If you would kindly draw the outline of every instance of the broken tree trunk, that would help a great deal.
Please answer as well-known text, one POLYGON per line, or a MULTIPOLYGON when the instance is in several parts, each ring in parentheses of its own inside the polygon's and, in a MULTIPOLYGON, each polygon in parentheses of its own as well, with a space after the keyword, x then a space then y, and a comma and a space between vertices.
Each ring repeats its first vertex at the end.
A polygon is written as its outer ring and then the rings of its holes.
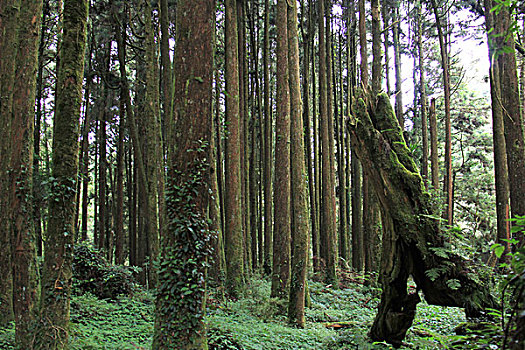
POLYGON ((468 318, 481 316, 485 308, 494 308, 496 305, 492 296, 476 277, 474 270, 468 266, 467 261, 448 249, 439 227, 439 216, 434 213, 428 193, 424 190, 423 181, 403 137, 402 131, 387 96, 384 92, 373 98, 369 93, 363 93, 354 106, 353 114, 347 122, 347 126, 351 135, 352 147, 360 159, 364 170, 375 188, 383 210, 383 221, 384 231, 381 270, 381 282, 383 289, 379 309, 369 336, 376 341, 386 341, 397 347, 401 344, 414 319, 417 304, 420 300, 418 293, 407 293, 407 280, 411 276, 429 304, 445 306, 464 307, 468 318))

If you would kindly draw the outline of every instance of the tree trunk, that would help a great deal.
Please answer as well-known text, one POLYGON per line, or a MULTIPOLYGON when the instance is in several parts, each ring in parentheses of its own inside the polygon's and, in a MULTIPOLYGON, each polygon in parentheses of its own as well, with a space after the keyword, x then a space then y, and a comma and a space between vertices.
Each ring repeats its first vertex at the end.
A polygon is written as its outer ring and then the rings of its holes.
POLYGON ((225 236, 227 273, 226 280, 227 291, 233 296, 237 295, 244 279, 243 240, 241 205, 241 162, 240 131, 241 123, 239 107, 239 67, 236 0, 225 0, 225 45, 226 59, 225 63, 226 91, 226 122, 228 135, 226 140, 225 161, 226 174, 225 195, 225 236))
POLYGON ((159 69, 156 49, 154 29, 152 21, 152 13, 149 1, 145 1, 146 5, 145 12, 145 23, 146 37, 145 41, 146 57, 146 90, 144 119, 146 130, 145 154, 146 158, 147 202, 147 228, 146 226, 149 254, 149 261, 148 280, 150 288, 155 288, 157 281, 157 276, 154 267, 159 254, 159 241, 160 233, 159 218, 162 214, 163 208, 159 208, 159 198, 163 196, 162 190, 159 186, 159 183, 163 182, 164 171, 158 171, 164 168, 161 156, 160 105, 159 107, 160 100, 158 76, 159 69))
MULTIPOLYGON (((336 267, 337 263, 336 254, 336 228, 335 205, 335 196, 332 178, 334 173, 333 162, 333 127, 331 121, 331 100, 328 96, 331 92, 328 87, 331 76, 330 60, 326 50, 327 46, 327 34, 329 30, 325 30, 325 0, 319 0, 319 88, 320 96, 319 100, 320 106, 320 133, 322 154, 321 165, 321 230, 320 234, 321 252, 321 256, 325 261, 326 266, 325 277, 325 282, 337 286, 337 282, 336 267)), ((328 18, 326 27, 329 26, 328 18)))
POLYGON ((0 46, 0 97, 0 122, 2 126, 0 130, 0 192, 4 195, 0 195, 0 252, 0 271, 2 278, 0 284, 0 326, 6 326, 14 319, 13 308, 13 285, 12 254, 11 221, 9 215, 9 186, 10 148, 10 132, 13 97, 13 88, 15 79, 16 63, 15 59, 18 49, 18 18, 20 10, 20 0, 3 1, 0 5, 0 46))
POLYGON ((467 262, 444 246, 444 238, 439 229, 439 220, 433 212, 429 194, 425 192, 422 179, 403 138, 403 134, 386 94, 382 93, 376 97, 367 96, 359 99, 354 107, 354 117, 350 119, 348 124, 352 137, 352 144, 359 156, 364 168, 378 195, 383 211, 383 225, 387 226, 384 232, 381 268, 382 297, 378 312, 370 333, 371 338, 375 341, 386 341, 399 347, 414 319, 417 304, 420 300, 418 293, 407 294, 407 278, 412 276, 419 290, 423 291, 426 300, 429 304, 464 307, 468 316, 480 316, 483 309, 495 307, 495 302, 487 287, 481 285, 470 276, 471 270, 467 262))
POLYGON ((441 62, 443 74, 444 97, 445 101, 445 150, 445 165, 446 169, 445 180, 446 209, 444 217, 447 221, 448 226, 453 226, 453 192, 452 169, 452 155, 451 136, 450 87, 450 77, 447 47, 439 14, 437 5, 435 0, 431 0, 431 2, 434 12, 440 45, 441 57, 441 62))
POLYGON ((288 12, 287 24, 288 34, 288 56, 290 91, 291 147, 291 177, 292 217, 291 236, 292 240, 291 251, 291 272, 288 314, 289 322, 300 327, 305 327, 305 316, 304 312, 306 283, 306 275, 308 267, 309 241, 309 233, 308 196, 306 180, 306 173, 304 155, 304 133, 302 115, 302 107, 300 87, 298 30, 297 2, 287 6, 288 12))
POLYGON ((173 135, 168 139, 174 152, 170 153, 168 178, 167 205, 169 216, 169 224, 163 238, 162 258, 159 269, 159 283, 157 294, 155 332, 152 349, 177 349, 186 350, 208 349, 204 320, 206 295, 206 286, 205 282, 207 259, 210 253, 210 230, 208 226, 208 213, 210 178, 210 166, 209 159, 212 123, 212 96, 215 0, 204 0, 190 1, 178 1, 177 8, 177 48, 174 59, 175 74, 174 99, 173 103, 176 122, 173 135), (186 35, 191 31, 192 36, 186 35))
POLYGON ((67 338, 69 327, 69 304, 72 285, 72 270, 74 230, 75 191, 78 167, 78 149, 79 117, 82 98, 82 83, 83 79, 88 5, 87 0, 65 0, 64 5, 64 16, 63 37, 60 53, 60 64, 57 84, 56 109, 53 134, 53 181, 50 200, 48 229, 45 247, 42 282, 42 335, 38 337, 43 343, 41 349, 62 349, 67 347, 67 338))
POLYGON ((428 111, 427 104, 426 83, 422 39, 423 35, 422 22, 423 24, 421 2, 417 0, 417 43, 418 67, 420 75, 419 89, 421 108, 422 139, 422 147, 421 174, 424 180, 426 190, 428 190, 428 150, 428 123, 427 119, 428 111))
POLYGON ((271 295, 284 300, 288 297, 290 277, 291 208, 290 169, 290 105, 288 75, 288 45, 287 22, 287 0, 278 0, 277 7, 277 101, 275 167, 274 199, 275 217, 275 222, 273 242, 273 267, 271 295))
POLYGON ((13 275, 13 304, 16 326, 16 346, 22 349, 31 347, 38 315, 39 297, 38 291, 39 285, 39 275, 37 262, 36 241, 33 221, 28 219, 28 215, 32 212, 33 160, 33 136, 36 83, 38 64, 38 48, 42 11, 42 1, 31 1, 23 0, 21 4, 21 9, 18 19, 18 50, 16 58, 16 78, 14 86, 11 127, 10 183, 10 213, 11 227, 13 275))
POLYGON ((264 15, 264 30, 263 53, 263 68, 264 90, 264 133, 265 137, 264 158, 264 249, 264 259, 263 268, 266 275, 271 275, 272 266, 272 228, 273 224, 272 205, 273 201, 272 186, 272 169, 273 159, 272 155, 273 141, 273 134, 270 92, 270 65, 269 54, 270 56, 269 19, 270 13, 269 0, 265 0, 264 15))
POLYGON ((404 114, 403 110, 402 89, 401 57, 400 28, 400 23, 401 19, 399 13, 399 0, 395 0, 394 3, 393 14, 394 12, 393 25, 393 42, 395 58, 395 111, 401 127, 404 131, 404 114))
MULTIPOLYGON (((491 66, 491 90, 493 113, 502 113, 499 117, 503 120, 505 141, 506 141, 506 154, 508 169, 508 176, 510 195, 510 211, 512 217, 525 215, 525 187, 522 182, 525 177, 525 165, 524 118, 520 109, 520 96, 517 69, 514 34, 508 32, 513 21, 509 8, 505 6, 499 11, 491 11, 497 2, 490 0, 485 0, 485 13, 489 44, 489 51, 491 66)), ((522 233, 515 236, 520 240, 520 246, 525 245, 525 237, 522 233)), ((502 180, 496 176, 496 181, 502 180)))
POLYGON ((510 68, 505 60, 504 54, 500 50, 508 44, 502 41, 507 29, 501 28, 502 23, 497 22, 498 18, 491 13, 493 6, 493 1, 487 0, 485 2, 486 23, 487 31, 493 29, 494 34, 499 36, 488 35, 489 42, 490 74, 493 126, 494 162, 496 197, 497 231, 497 242, 501 244, 506 248, 502 260, 507 260, 506 253, 510 252, 510 243, 506 240, 510 239, 509 204, 510 199, 509 186, 509 163, 507 147, 505 140, 505 129, 504 120, 509 117, 508 112, 512 112, 513 104, 507 104, 509 95, 505 95, 505 91, 509 91, 504 86, 512 83, 505 74, 506 69, 510 68))
POLYGON ((439 188, 439 165, 438 142, 438 136, 437 121, 436 112, 435 99, 433 98, 431 102, 429 113, 430 129, 431 151, 431 176, 432 188, 437 191, 439 188))

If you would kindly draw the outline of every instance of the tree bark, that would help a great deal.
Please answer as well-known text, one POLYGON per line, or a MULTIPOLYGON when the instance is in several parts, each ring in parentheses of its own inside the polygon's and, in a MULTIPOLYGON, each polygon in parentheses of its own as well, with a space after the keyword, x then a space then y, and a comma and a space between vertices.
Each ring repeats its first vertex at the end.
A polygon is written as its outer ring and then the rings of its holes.
POLYGON ((271 88, 270 85, 270 62, 269 58, 270 52, 270 46, 269 29, 270 25, 269 20, 270 13, 269 0, 265 0, 264 15, 264 29, 263 52, 263 68, 264 90, 264 131, 265 139, 264 162, 264 229, 264 260, 263 267, 265 274, 270 275, 272 268, 272 225, 273 221, 272 208, 273 198, 272 187, 273 183, 272 178, 272 168, 273 160, 272 153, 273 145, 272 110, 270 95, 271 88))
POLYGON ((290 167, 290 105, 288 75, 288 45, 287 22, 287 0, 278 0, 276 17, 277 31, 277 100, 275 166, 274 200, 275 216, 275 221, 273 243, 273 267, 271 296, 286 300, 289 292, 290 274, 291 210, 290 167))
POLYGON ((445 183, 446 207, 444 216, 447 221, 448 226, 453 226, 453 195, 452 162, 451 130, 450 93, 450 82, 449 61, 445 39, 437 5, 435 0, 431 0, 432 7, 434 12, 440 45, 441 57, 441 62, 443 74, 443 81, 445 105, 445 168, 446 166, 445 183))
POLYGON ((60 53, 60 64, 57 84, 56 109, 53 134, 53 181, 51 193, 47 238, 45 242, 45 252, 42 281, 42 334, 38 338, 43 342, 42 349, 62 349, 67 347, 67 338, 69 327, 69 304, 72 285, 72 262, 73 258, 75 194, 78 166, 78 149, 79 117, 82 98, 82 84, 84 69, 84 54, 86 35, 88 4, 87 0, 65 0, 63 13, 64 17, 63 36, 60 53))
POLYGON ((226 122, 228 135, 226 140, 225 161, 226 174, 225 197, 225 236, 227 273, 226 280, 226 290, 233 296, 237 295, 244 279, 243 236, 241 207, 241 162, 240 131, 241 123, 239 107, 239 67, 236 0, 225 0, 225 39, 226 65, 225 69, 226 85, 226 122))
MULTIPOLYGON (((523 180, 525 176, 525 163, 524 118, 522 114, 520 103, 520 96, 515 48, 515 35, 509 32, 512 20, 510 9, 505 6, 499 11, 491 11, 497 2, 491 0, 485 0, 485 14, 489 43, 489 53, 491 65, 491 90, 493 114, 502 113, 499 117, 503 121, 509 185, 510 195, 510 209, 511 217, 521 216, 525 215, 525 186, 523 186, 523 180)), ((523 234, 516 234, 520 241, 520 246, 525 245, 525 238, 523 234)), ((496 182, 502 179, 496 176, 496 182)))
POLYGON ((10 321, 14 320, 13 305, 12 243, 9 212, 9 188, 10 146, 10 131, 16 64, 16 56, 18 49, 18 20, 21 0, 3 1, 0 5, 0 46, 0 97, 0 122, 2 126, 0 130, 0 192, 4 195, 0 196, 0 252, 0 271, 2 278, 0 285, 0 326, 7 326, 10 321))
POLYGON ((376 341, 386 341, 399 347, 414 319, 417 304, 420 300, 418 293, 407 293, 407 278, 412 276, 417 285, 417 290, 423 291, 426 301, 430 304, 461 307, 466 309, 467 316, 480 316, 483 309, 493 308, 496 304, 487 287, 483 286, 471 276, 472 270, 465 260, 444 246, 444 238, 439 229, 439 220, 433 211, 429 194, 425 192, 422 179, 403 138, 403 134, 386 94, 382 93, 376 97, 366 96, 359 99, 354 107, 354 117, 349 120, 348 127, 352 136, 352 144, 361 159, 364 170, 368 175, 378 195, 383 211, 383 225, 389 226, 384 230, 381 272, 382 295, 380 306, 370 333, 371 338, 376 341))
POLYGON ((211 252, 209 244, 211 234, 208 224, 208 208, 210 197, 210 142, 212 134, 212 94, 214 35, 215 29, 215 0, 203 0, 191 1, 178 1, 177 8, 177 32, 176 37, 177 47, 174 58, 175 75, 174 98, 174 135, 168 138, 174 152, 170 154, 167 193, 167 205, 169 216, 169 224, 162 240, 162 257, 159 269, 159 284, 157 292, 156 315, 153 349, 179 349, 186 350, 208 349, 204 320, 206 295, 206 286, 205 282, 207 259, 211 252))
POLYGON ((290 91, 291 147, 291 195, 292 199, 291 236, 292 240, 291 251, 291 272, 288 314, 289 322, 300 327, 305 327, 305 315, 304 308, 305 304, 306 276, 308 265, 310 227, 309 229, 308 196, 306 176, 304 145, 304 133, 302 115, 302 106, 300 85, 299 52, 298 31, 297 2, 287 6, 288 12, 287 24, 288 34, 288 55, 290 91))
POLYGON ((31 347, 38 314, 39 298, 38 290, 39 286, 39 275, 37 261, 36 240, 33 222, 27 218, 32 213, 33 167, 33 136, 36 84, 38 65, 38 53, 39 39, 42 11, 42 1, 31 1, 23 0, 21 4, 18 22, 18 50, 16 58, 16 79, 14 83, 14 89, 11 127, 10 184, 10 210, 12 249, 13 285, 13 304, 16 326, 15 338, 17 347, 22 349, 31 347))
POLYGON ((438 138, 437 121, 436 112, 435 99, 433 98, 431 102, 429 113, 430 129, 431 151, 431 178, 432 188, 437 191, 439 188, 439 165, 438 142, 438 138))
MULTIPOLYGON (((504 256, 510 251, 510 243, 506 240, 510 239, 510 218, 509 167, 507 145, 505 141, 505 128, 504 121, 508 114, 514 106, 505 104, 509 96, 505 94, 506 89, 504 85, 513 83, 505 79, 505 71, 509 62, 506 62, 503 52, 500 51, 505 44, 501 39, 488 34, 489 41, 490 79, 492 107, 493 127, 494 161, 496 200, 497 228, 497 242, 501 244, 505 247, 505 253, 502 257, 503 262, 508 257, 504 256)), ((486 24, 487 30, 494 29, 494 34, 499 36, 506 35, 505 30, 501 31, 501 27, 502 23, 496 23, 497 20, 491 12, 493 5, 493 1, 487 0, 485 2, 486 24)))
POLYGON ((426 82, 422 40, 423 34, 422 24, 423 22, 421 5, 421 1, 417 1, 417 41, 418 67, 420 76, 419 87, 420 91, 419 92, 421 102, 422 143, 422 147, 421 174, 424 180, 426 190, 428 190, 428 179, 429 175, 428 168, 428 119, 428 105, 426 90, 426 82))

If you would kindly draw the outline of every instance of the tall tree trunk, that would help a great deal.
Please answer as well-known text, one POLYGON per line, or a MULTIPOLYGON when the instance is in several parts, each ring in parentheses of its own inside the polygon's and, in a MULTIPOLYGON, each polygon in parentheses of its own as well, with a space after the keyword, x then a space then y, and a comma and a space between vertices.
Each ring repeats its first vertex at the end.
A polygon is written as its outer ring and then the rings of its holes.
POLYGON ((373 40, 372 49, 373 56, 372 71, 372 90, 375 95, 380 91, 381 87, 382 77, 382 70, 381 33, 381 26, 380 15, 379 0, 371 0, 372 16, 372 36, 373 40))
POLYGON ((225 195, 225 236, 227 273, 226 280, 226 288, 231 295, 236 296, 244 280, 243 239, 241 205, 241 160, 240 133, 241 123, 239 107, 239 68, 236 0, 225 0, 225 40, 226 64, 225 68, 226 86, 226 122, 228 135, 226 140, 225 161, 226 174, 225 195))
POLYGON ((217 146, 220 142, 220 138, 216 137, 219 129, 216 125, 220 119, 220 94, 221 88, 220 77, 220 73, 217 67, 215 67, 215 114, 212 121, 212 133, 210 141, 210 187, 211 195, 209 205, 208 213, 210 221, 211 241, 211 246, 213 249, 213 257, 209 274, 211 278, 217 285, 221 285, 224 281, 225 271, 225 258, 223 233, 221 219, 221 210, 219 192, 218 177, 222 175, 218 170, 218 165, 222 160, 217 160, 220 155, 220 151, 217 146))
MULTIPOLYGON (((328 87, 331 76, 330 60, 326 48, 328 47, 327 38, 328 28, 325 32, 325 0, 319 0, 319 88, 320 96, 319 100, 320 106, 320 133, 322 154, 321 165, 321 230, 320 234, 321 250, 321 255, 326 264, 325 279, 326 283, 337 286, 336 264, 337 266, 335 200, 335 196, 332 178, 334 173, 333 162, 333 127, 331 117, 331 98, 328 97, 331 92, 328 87)), ((330 26, 327 18, 327 22, 326 29, 330 26)))
POLYGON ((269 57, 270 53, 269 22, 270 11, 269 0, 265 0, 264 15, 264 29, 263 52, 263 68, 264 90, 264 133, 265 137, 264 158, 264 219, 264 261, 263 266, 265 274, 269 275, 271 273, 272 255, 272 228, 273 224, 272 205, 272 183, 272 170, 273 158, 272 154, 273 142, 272 114, 271 110, 270 87, 270 62, 269 57))
POLYGON ((119 119, 119 124, 117 144, 116 185, 116 206, 115 229, 115 264, 124 264, 126 256, 124 250, 124 155, 125 149, 124 145, 125 129, 125 124, 126 116, 124 91, 121 86, 120 92, 119 119))
POLYGON ((290 105, 288 76, 289 72, 288 65, 287 5, 286 0, 278 0, 276 21, 277 27, 277 100, 275 165, 274 201, 275 215, 275 221, 273 243, 273 269, 271 295, 284 300, 288 297, 290 281, 291 227, 290 156, 290 105))
POLYGON ((441 62, 443 73, 443 80, 445 104, 445 165, 446 169, 445 180, 446 209, 444 217, 446 217, 447 225, 452 226, 453 224, 453 192, 452 169, 452 155, 451 136, 450 87, 449 62, 447 48, 436 1, 437 0, 431 0, 437 26, 440 45, 441 57, 441 62))
POLYGON ((404 114, 403 110, 402 89, 401 57, 400 36, 400 32, 401 28, 400 24, 401 18, 399 12, 400 0, 395 0, 394 3, 393 14, 394 12, 393 25, 393 42, 395 58, 395 109, 396 115, 403 130, 404 130, 404 114))
POLYGON ((16 63, 15 59, 18 49, 18 20, 21 0, 12 0, 0 3, 0 44, 0 99, 0 122, 2 126, 0 130, 0 192, 4 195, 0 195, 0 252, 0 271, 2 278, 0 284, 0 326, 7 326, 10 321, 14 320, 13 304, 12 244, 9 211, 9 187, 10 147, 10 132, 13 97, 13 88, 15 79, 16 63))
POLYGON ((40 162, 41 127, 42 121, 43 107, 42 103, 44 86, 43 80, 44 62, 44 54, 46 43, 44 36, 47 30, 46 25, 47 19, 50 14, 50 7, 49 0, 43 1, 43 9, 42 20, 38 53, 38 66, 36 88, 36 106, 34 132, 34 147, 33 170, 33 216, 35 232, 37 254, 40 258, 42 255, 42 218, 41 207, 43 204, 43 190, 41 185, 40 162))
POLYGON ((417 1, 417 43, 418 67, 420 76, 419 87, 419 92, 421 104, 422 141, 422 150, 421 173, 425 183, 425 187, 428 191, 428 179, 429 175, 428 168, 428 122, 427 118, 428 114, 426 87, 425 69, 424 62, 422 39, 423 35, 423 30, 422 26, 423 22, 421 1, 417 1))
POLYGON ((53 134, 53 179, 52 198, 50 199, 49 218, 42 278, 42 313, 43 333, 40 337, 43 349, 62 349, 67 347, 67 338, 69 327, 69 304, 72 285, 72 270, 74 230, 75 191, 78 166, 78 149, 79 117, 82 98, 82 83, 83 79, 88 5, 87 0, 65 0, 63 13, 64 17, 63 36, 60 53, 60 64, 57 84, 56 109, 53 134))
POLYGON ((16 58, 16 79, 14 83, 14 89, 11 127, 10 186, 10 213, 13 256, 13 304, 16 326, 15 340, 18 348, 31 348, 38 314, 39 298, 38 290, 39 284, 35 233, 32 219, 28 221, 28 214, 32 212, 33 136, 36 84, 38 65, 38 49, 42 10, 42 1, 23 0, 21 4, 18 20, 18 50, 16 58))
POLYGON ((431 151, 431 179, 433 189, 437 191, 439 188, 439 165, 438 142, 438 136, 436 110, 435 100, 434 97, 431 101, 429 113, 430 129, 431 151))
POLYGON ((307 192, 304 145, 304 133, 302 115, 302 107, 300 87, 300 80, 298 31, 297 2, 287 6, 288 12, 287 24, 288 36, 288 56, 290 91, 291 148, 291 177, 292 217, 291 236, 292 240, 291 251, 291 273, 288 315, 290 322, 300 327, 305 327, 305 316, 304 312, 306 283, 306 275, 308 267, 309 237, 308 193, 307 192))
POLYGON ((154 29, 152 21, 151 9, 149 1, 145 1, 146 5, 145 25, 146 35, 146 82, 145 115, 144 115, 146 130, 146 168, 148 212, 147 217, 147 233, 149 252, 149 267, 148 280, 150 288, 155 288, 157 280, 157 276, 154 267, 159 254, 159 219, 163 209, 159 207, 158 198, 164 194, 159 192, 159 182, 163 182, 164 172, 159 172, 159 169, 163 168, 163 162, 160 155, 161 143, 160 118, 160 100, 158 76, 159 71, 155 40, 154 29))
MULTIPOLYGON (((510 239, 509 206, 510 197, 509 188, 509 166, 507 145, 505 141, 505 128, 504 121, 509 112, 513 112, 512 108, 516 107, 511 104, 507 104, 509 96, 504 93, 509 91, 503 86, 512 82, 507 80, 505 75, 508 63, 505 59, 502 49, 508 44, 503 39, 507 33, 507 29, 504 28, 504 23, 499 22, 504 18, 495 16, 490 12, 494 6, 492 0, 485 0, 486 25, 487 30, 495 34, 488 34, 489 45, 490 71, 490 79, 492 106, 495 180, 496 196, 497 232, 497 242, 501 244, 505 247, 505 253, 510 252, 510 243, 504 240, 510 239)), ((501 259, 506 259, 505 255, 501 259)))
MULTIPOLYGON (((490 0, 485 0, 485 8, 486 26, 489 33, 489 51, 491 66, 491 90, 493 114, 502 113, 499 117, 503 120, 505 141, 506 141, 506 155, 508 167, 508 173, 510 196, 510 211, 512 217, 525 215, 525 187, 522 180, 525 176, 525 165, 524 118, 521 112, 519 85, 518 81, 514 34, 510 32, 512 20, 510 9, 505 6, 499 11, 491 11, 497 2, 490 0), (493 77, 497 74, 497 78, 493 77)), ((525 245, 525 238, 523 234, 517 234, 521 246, 525 245)), ((496 176, 496 181, 502 179, 496 176)))
POLYGON ((159 284, 157 292, 156 315, 153 349, 180 349, 185 350, 208 349, 204 319, 205 312, 206 290, 205 280, 210 234, 207 211, 209 202, 210 170, 209 158, 212 123, 212 96, 215 1, 211 0, 178 1, 177 8, 177 47, 174 59, 175 79, 174 112, 176 116, 175 133, 168 139, 174 152, 170 154, 167 199, 169 222, 163 240, 162 258, 159 270, 159 284), (173 289, 183 293, 183 297, 174 294, 173 289))
MULTIPOLYGON (((386 91, 389 97, 391 95, 390 72, 390 65, 389 50, 390 46, 389 39, 389 30, 384 30, 384 46, 385 68, 385 75, 386 91)), ((385 29, 390 27, 390 6, 388 1, 382 1, 382 10, 383 26, 385 29)))

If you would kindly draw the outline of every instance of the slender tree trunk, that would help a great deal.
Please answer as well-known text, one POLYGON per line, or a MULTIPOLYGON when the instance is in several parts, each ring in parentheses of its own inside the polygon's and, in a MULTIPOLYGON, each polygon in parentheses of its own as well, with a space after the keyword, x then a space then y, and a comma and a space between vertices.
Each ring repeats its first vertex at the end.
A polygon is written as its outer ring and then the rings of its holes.
POLYGON ((159 219, 163 209, 159 207, 158 197, 163 196, 163 193, 159 193, 159 184, 164 175, 158 170, 163 168, 160 153, 161 146, 160 117, 160 99, 158 77, 158 62, 155 43, 154 30, 151 13, 152 13, 149 1, 146 1, 146 7, 145 24, 146 36, 145 44, 146 48, 146 84, 145 113, 144 117, 146 130, 146 169, 148 211, 147 214, 147 235, 149 251, 149 266, 148 281, 151 288, 156 286, 157 278, 153 263, 157 260, 159 253, 159 219))
POLYGON ((43 196, 41 183, 40 164, 41 157, 40 156, 41 130, 42 116, 43 108, 42 103, 44 86, 43 82, 44 60, 44 53, 46 42, 44 37, 47 30, 46 25, 50 10, 49 0, 44 0, 43 5, 42 21, 38 53, 38 66, 36 88, 36 106, 34 132, 34 147, 33 170, 33 214, 36 242, 37 256, 42 257, 42 220, 41 207, 43 204, 43 196))
POLYGON ((428 125, 427 116, 428 114, 425 71, 422 40, 423 34, 422 24, 423 22, 422 16, 421 1, 417 1, 417 37, 418 67, 420 75, 419 87, 420 91, 421 109, 422 137, 422 150, 421 173, 425 183, 425 187, 428 191, 428 176, 429 178, 428 165, 428 125))
POLYGON ((215 114, 212 121, 212 132, 210 140, 210 187, 211 195, 209 203, 208 213, 210 221, 211 241, 211 246, 213 249, 213 257, 211 263, 209 274, 212 280, 218 285, 222 285, 225 274, 225 259, 223 234, 221 220, 221 215, 218 180, 219 173, 218 170, 218 163, 217 158, 220 153, 216 146, 220 141, 220 137, 217 141, 217 133, 218 129, 215 124, 219 121, 220 105, 220 73, 216 66, 215 71, 215 114))
MULTIPOLYGON (((508 97, 504 93, 504 85, 512 83, 505 79, 505 73, 506 65, 505 58, 500 50, 506 44, 498 37, 507 32, 505 30, 501 31, 501 23, 498 23, 498 18, 491 14, 491 10, 494 4, 491 0, 485 0, 486 23, 487 31, 493 30, 494 34, 498 36, 488 35, 489 42, 490 74, 493 126, 494 162, 496 197, 497 231, 497 242, 501 244, 505 247, 505 253, 510 252, 510 243, 504 240, 510 239, 509 206, 510 203, 508 155, 507 146, 505 140, 505 129, 504 120, 509 108, 514 107, 504 103, 508 97)), ((506 259, 505 254, 502 259, 506 259)))
POLYGON ((212 96, 215 1, 211 0, 178 1, 177 8, 177 47, 174 59, 175 74, 174 99, 173 103, 176 122, 173 135, 168 139, 174 152, 170 154, 168 180, 167 203, 169 215, 169 224, 163 238, 162 258, 159 269, 159 284, 157 292, 156 315, 153 349, 178 349, 185 350, 208 349, 204 320, 206 296, 206 286, 205 281, 210 235, 207 212, 209 203, 210 169, 209 159, 212 124, 212 96), (174 294, 172 290, 184 291, 183 287, 187 290, 182 298, 174 294), (186 35, 191 31, 192 36, 186 35))
POLYGON ((378 93, 381 89, 382 75, 382 68, 381 61, 382 63, 381 40, 381 28, 380 13, 379 0, 371 0, 372 16, 372 36, 373 40, 372 49, 373 56, 372 71, 372 90, 374 94, 378 93))
POLYGON ((11 0, 0 3, 0 45, 0 122, 2 126, 0 130, 0 190, 1 194, 0 199, 0 252, 0 271, 2 278, 0 285, 0 326, 7 326, 10 321, 14 320, 13 305, 12 239, 11 234, 11 223, 8 192, 10 192, 9 175, 11 148, 10 133, 14 87, 16 67, 16 57, 18 50, 18 20, 21 0, 11 0))
POLYGON ((42 1, 34 1, 22 0, 18 20, 18 50, 16 58, 16 79, 14 83, 14 89, 11 126, 10 182, 9 187, 12 249, 13 285, 13 304, 16 326, 15 338, 17 347, 22 349, 31 347, 38 315, 39 297, 39 275, 38 271, 35 233, 32 219, 28 221, 28 214, 32 212, 33 168, 33 153, 34 121, 36 82, 38 67, 38 50, 42 11, 42 1))
POLYGON ((385 30, 383 31, 384 37, 384 46, 385 68, 385 73, 386 91, 389 97, 391 95, 390 72, 390 65, 389 50, 390 46, 389 39, 389 35, 390 31, 386 30, 390 25, 390 6, 387 1, 382 1, 382 14, 383 22, 385 30))
POLYGON ((396 114, 401 126, 404 130, 404 117, 402 95, 402 83, 401 62, 400 23, 401 19, 399 13, 400 0, 395 0, 394 3, 393 14, 394 12, 393 25, 393 42, 395 58, 395 108, 396 114))
POLYGON ((273 245, 273 267, 271 295, 285 300, 288 296, 290 281, 291 217, 290 159, 290 105, 288 75, 288 45, 287 22, 287 0, 278 0, 276 22, 277 28, 277 103, 275 165, 274 201, 275 215, 275 221, 273 245))
POLYGON ((446 208, 445 217, 449 226, 453 225, 453 197, 452 164, 451 128, 450 95, 450 82, 448 56, 443 30, 437 5, 435 0, 431 0, 431 2, 436 20, 440 45, 442 70, 443 70, 444 91, 445 105, 445 138, 446 142, 445 147, 445 165, 446 169, 445 180, 446 208))
POLYGON ((269 56, 270 52, 269 29, 270 25, 269 21, 270 11, 269 0, 265 0, 264 15, 264 29, 263 52, 263 68, 264 90, 264 131, 265 139, 264 162, 264 218, 264 261, 263 266, 265 274, 269 275, 271 273, 272 255, 272 229, 273 225, 272 204, 272 199, 273 195, 272 190, 272 170, 273 158, 272 154, 273 142, 272 114, 271 109, 272 109, 270 95, 270 64, 269 56))
POLYGON ((62 349, 67 347, 67 338, 69 327, 69 305, 72 282, 73 243, 76 177, 78 169, 78 149, 79 117, 82 98, 82 82, 83 78, 88 7, 88 2, 84 0, 65 0, 63 13, 64 17, 63 36, 60 53, 60 64, 57 84, 56 109, 53 134, 53 179, 52 198, 50 199, 49 218, 42 278, 42 335, 38 338, 43 342, 42 349, 62 349))
POLYGON ((226 116, 227 134, 225 156, 226 179, 225 190, 225 236, 227 273, 226 280, 226 288, 231 295, 236 296, 244 280, 243 241, 241 202, 241 146, 240 133, 241 123, 239 107, 239 67, 236 0, 225 0, 225 41, 226 63, 225 71, 226 83, 226 116))
MULTIPOLYGON (((497 2, 491 0, 485 0, 485 8, 486 26, 489 33, 489 51, 491 66, 491 76, 498 74, 500 77, 491 79, 491 90, 493 113, 502 113, 501 117, 503 121, 506 146, 506 156, 507 160, 510 196, 510 211, 512 217, 525 215, 525 187, 522 180, 525 176, 525 162, 524 119, 521 111, 514 34, 509 33, 511 24, 513 19, 509 8, 504 6, 500 11, 491 11, 497 2)), ((525 237, 521 234, 517 234, 521 246, 525 245, 525 237)), ((496 181, 502 179, 497 177, 496 181)))
MULTIPOLYGON (((329 82, 331 75, 330 61, 327 57, 327 34, 329 30, 325 30, 325 0, 319 0, 319 82, 320 96, 319 100, 320 106, 320 133, 322 154, 321 165, 321 171, 322 175, 321 184, 321 230, 320 234, 321 250, 321 257, 325 259, 326 266, 325 277, 326 283, 337 286, 336 266, 337 264, 336 253, 336 237, 335 196, 332 178, 334 172, 333 163, 333 132, 331 120, 331 99, 327 96, 332 93, 328 88, 329 82)), ((327 18, 327 28, 329 23, 327 18)))
POLYGON ((306 173, 304 157, 304 135, 300 86, 299 52, 298 33, 297 2, 293 2, 291 6, 287 6, 288 12, 287 24, 288 36, 288 62, 289 68, 291 136, 291 184, 292 206, 292 223, 291 236, 292 240, 291 253, 291 276, 288 315, 290 322, 300 327, 305 327, 305 317, 304 313, 306 281, 306 275, 308 267, 309 241, 309 232, 308 197, 306 179, 306 173))
POLYGON ((432 186, 434 190, 439 190, 439 162, 438 147, 437 124, 435 100, 434 97, 431 101, 429 113, 430 129, 431 151, 431 178, 432 186))

